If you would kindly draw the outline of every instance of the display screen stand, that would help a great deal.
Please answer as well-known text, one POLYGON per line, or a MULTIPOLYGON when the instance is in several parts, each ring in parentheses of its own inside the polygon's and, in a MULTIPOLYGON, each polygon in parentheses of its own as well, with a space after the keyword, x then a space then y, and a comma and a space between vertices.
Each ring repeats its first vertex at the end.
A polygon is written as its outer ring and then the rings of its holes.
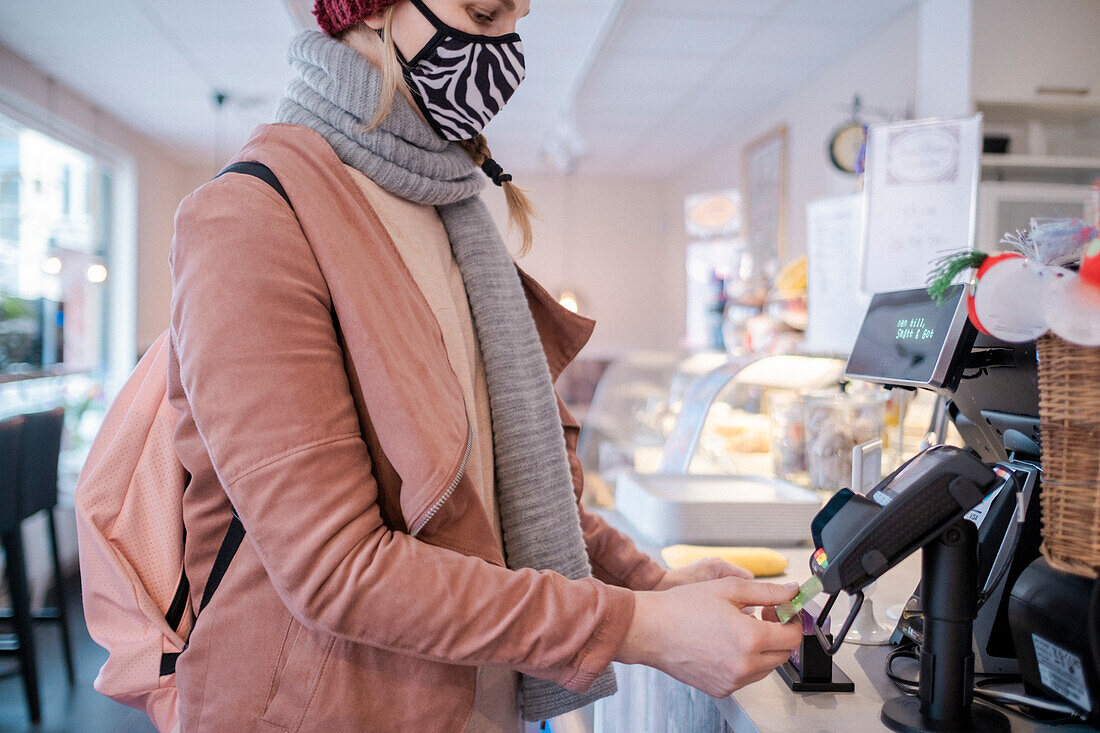
POLYGON ((908 733, 931 731, 1010 731, 1008 718, 999 711, 973 704, 973 674, 972 627, 977 611, 977 528, 966 519, 957 521, 922 549, 922 570, 921 593, 924 615, 924 639, 920 653, 919 695, 899 697, 885 702, 881 714, 882 722, 892 730, 908 733))

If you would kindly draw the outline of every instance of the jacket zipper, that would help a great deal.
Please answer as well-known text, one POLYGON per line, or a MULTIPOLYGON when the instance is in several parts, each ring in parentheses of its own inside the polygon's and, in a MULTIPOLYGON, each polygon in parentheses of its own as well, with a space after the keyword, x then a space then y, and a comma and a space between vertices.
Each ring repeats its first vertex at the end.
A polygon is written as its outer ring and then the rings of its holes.
POLYGON ((456 489, 465 473, 472 452, 473 442, 473 431, 471 426, 468 431, 467 443, 463 457, 456 474, 447 489, 432 506, 412 531, 411 536, 415 537, 438 512, 449 499, 456 489))

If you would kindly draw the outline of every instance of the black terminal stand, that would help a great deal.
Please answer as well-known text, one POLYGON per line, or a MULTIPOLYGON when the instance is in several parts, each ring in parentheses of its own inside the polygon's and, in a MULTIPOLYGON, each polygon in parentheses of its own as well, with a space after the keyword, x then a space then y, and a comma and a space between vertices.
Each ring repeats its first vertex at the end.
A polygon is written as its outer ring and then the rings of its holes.
MULTIPOLYGON (((831 692, 848 693, 854 691, 854 684, 850 678, 833 663, 833 659, 813 629, 813 620, 802 609, 803 635, 799 651, 777 669, 778 674, 793 692, 831 692)), ((824 634, 827 644, 832 644, 832 635, 824 634)))
POLYGON ((950 525, 940 536, 923 547, 921 597, 924 611, 924 637, 920 654, 919 697, 905 696, 886 701, 881 713, 882 722, 893 730, 902 732, 951 731, 1010 731, 1008 718, 998 711, 973 704, 973 674, 972 627, 977 611, 977 529, 971 522, 960 520, 950 525))

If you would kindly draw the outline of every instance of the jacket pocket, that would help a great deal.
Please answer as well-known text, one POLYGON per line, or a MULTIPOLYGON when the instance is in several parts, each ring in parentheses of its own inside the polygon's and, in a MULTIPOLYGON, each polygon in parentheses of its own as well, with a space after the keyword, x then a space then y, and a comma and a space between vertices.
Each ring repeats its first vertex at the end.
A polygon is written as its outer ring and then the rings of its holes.
POLYGON ((293 733, 299 730, 310 706, 335 642, 335 637, 312 632, 291 616, 280 652, 273 672, 266 705, 261 720, 280 729, 293 733))

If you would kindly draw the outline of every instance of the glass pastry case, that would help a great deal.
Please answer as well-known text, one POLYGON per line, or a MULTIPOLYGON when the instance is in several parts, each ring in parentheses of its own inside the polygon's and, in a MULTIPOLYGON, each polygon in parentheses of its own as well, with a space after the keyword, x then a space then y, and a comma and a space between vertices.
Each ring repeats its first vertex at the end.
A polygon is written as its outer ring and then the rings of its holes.
POLYGON ((788 355, 738 357, 719 352, 633 352, 610 365, 599 382, 581 432, 578 450, 587 478, 613 485, 618 471, 629 469, 644 473, 665 472, 776 475, 773 457, 773 423, 791 415, 790 403, 800 391, 833 389, 837 394, 845 362, 835 358, 788 355), (680 451, 676 459, 665 448, 671 439, 677 442, 680 451), (693 450, 684 463, 685 440, 693 450))
POLYGON ((896 408, 892 417, 889 394, 880 388, 844 383, 844 361, 836 358, 800 355, 734 356, 724 353, 642 352, 628 355, 610 366, 599 381, 581 433, 578 452, 585 469, 588 501, 617 510, 656 541, 706 544, 801 541, 824 497, 851 483, 853 447, 882 440, 899 421, 896 408), (770 525, 773 534, 758 534, 757 525, 770 525), (673 520, 686 523, 681 527, 666 526, 673 520))

